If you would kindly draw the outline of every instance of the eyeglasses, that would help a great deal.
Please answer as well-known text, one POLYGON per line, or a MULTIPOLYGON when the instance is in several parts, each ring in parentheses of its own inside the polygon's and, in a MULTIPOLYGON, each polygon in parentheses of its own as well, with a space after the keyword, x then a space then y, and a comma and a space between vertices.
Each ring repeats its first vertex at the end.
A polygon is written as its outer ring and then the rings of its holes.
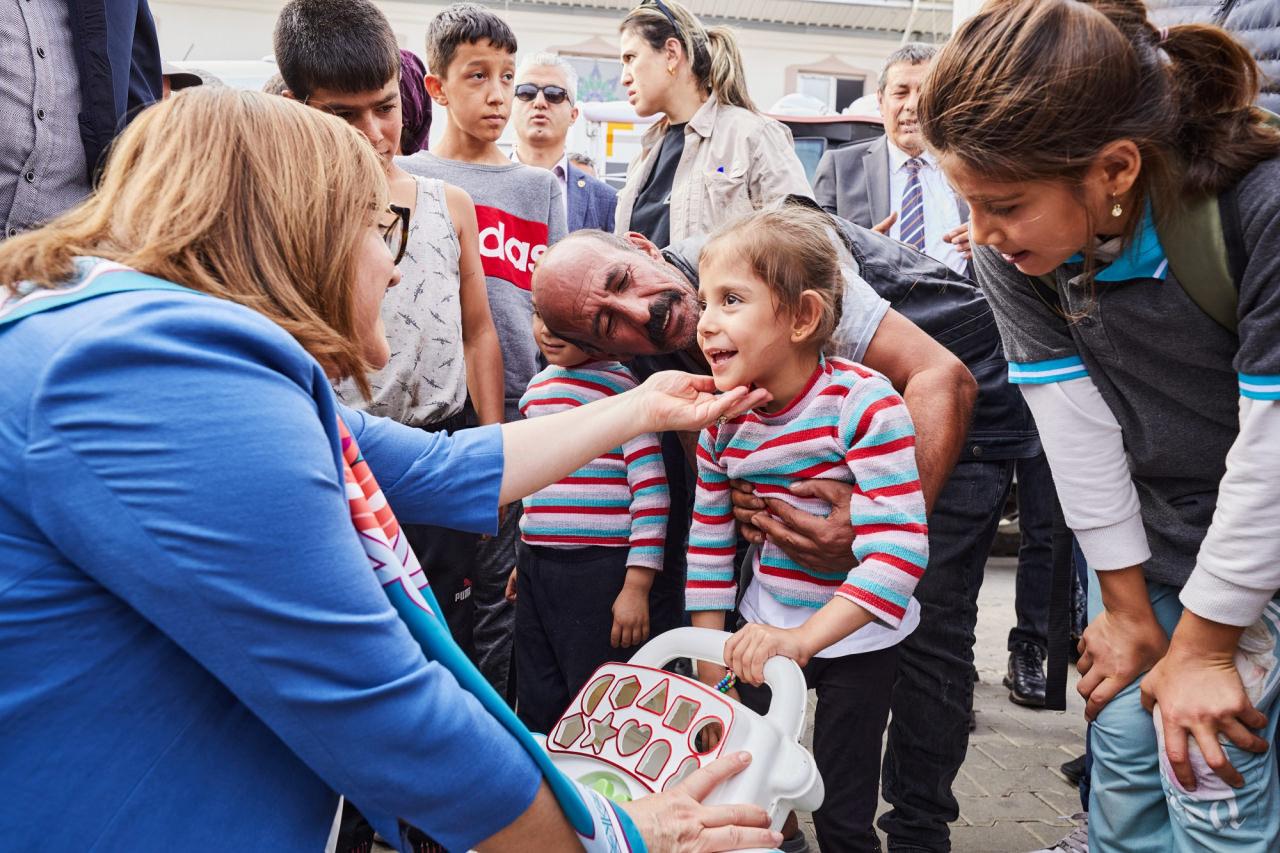
POLYGON ((393 255, 395 264, 399 264, 406 252, 410 221, 410 212, 407 208, 392 204, 388 206, 388 212, 395 216, 391 221, 379 226, 384 240, 393 255))
POLYGON ((542 92, 548 104, 558 105, 564 103, 569 97, 568 91, 562 87, 553 85, 541 86, 530 83, 523 83, 516 86, 514 90, 515 97, 526 102, 531 102, 536 99, 538 93, 542 92))
POLYGON ((652 6, 656 8, 661 12, 671 25, 677 36, 681 37, 681 29, 669 7, 661 0, 643 0, 640 5, 642 6, 652 6))

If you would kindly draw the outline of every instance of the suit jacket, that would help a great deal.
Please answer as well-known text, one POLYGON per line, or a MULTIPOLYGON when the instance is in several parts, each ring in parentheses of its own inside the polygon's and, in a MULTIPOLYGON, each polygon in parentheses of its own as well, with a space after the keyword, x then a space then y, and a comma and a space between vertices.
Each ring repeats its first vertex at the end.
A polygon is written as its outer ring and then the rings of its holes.
MULTIPOLYGON (((894 208, 890 198, 890 160, 887 136, 882 136, 874 140, 825 152, 815 174, 814 191, 815 199, 824 210, 865 228, 872 228, 891 214, 894 208)), ((958 194, 955 198, 961 222, 968 222, 969 209, 958 194)), ((966 273, 972 278, 972 261, 966 265, 966 273)))
POLYGON ((140 109, 159 99, 162 91, 160 50, 155 26, 146 0, 70 0, 72 30, 82 98, 80 117, 81 135, 91 180, 103 155, 113 138, 140 109))
POLYGON ((567 220, 569 232, 584 229, 599 229, 612 233, 614 229, 617 191, 605 183, 591 176, 569 163, 566 183, 567 199, 567 220))

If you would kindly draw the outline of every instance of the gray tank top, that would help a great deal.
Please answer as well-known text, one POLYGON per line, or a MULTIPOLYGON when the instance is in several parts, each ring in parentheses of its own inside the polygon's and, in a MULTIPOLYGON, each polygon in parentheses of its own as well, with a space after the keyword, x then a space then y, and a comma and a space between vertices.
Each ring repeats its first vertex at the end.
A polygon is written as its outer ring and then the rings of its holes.
POLYGON ((400 264, 401 283, 388 291, 381 310, 391 353, 388 365, 371 376, 372 401, 365 403, 352 381, 346 380, 334 387, 338 397, 347 405, 412 426, 430 426, 461 411, 467 392, 462 336, 459 288, 460 245, 446 203, 444 181, 414 176, 418 186, 416 206, 410 225, 407 250, 400 264))

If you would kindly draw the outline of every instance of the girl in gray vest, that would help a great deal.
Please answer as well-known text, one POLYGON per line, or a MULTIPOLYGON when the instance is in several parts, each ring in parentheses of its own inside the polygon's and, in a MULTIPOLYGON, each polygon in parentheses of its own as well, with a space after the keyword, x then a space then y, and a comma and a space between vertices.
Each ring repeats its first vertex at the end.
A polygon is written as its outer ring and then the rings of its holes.
POLYGON ((1079 692, 1086 698, 1094 759, 1089 821, 1094 850, 1276 850, 1280 808, 1276 760, 1269 750, 1280 708, 1280 606, 1272 599, 1280 583, 1280 394, 1280 136, 1253 107, 1259 73, 1251 54, 1218 28, 1199 24, 1155 29, 1140 0, 1005 0, 991 3, 962 26, 938 57, 919 104, 926 137, 955 187, 971 206, 975 269, 1000 325, 1010 369, 1035 415, 1066 516, 1091 566, 1091 623, 1081 644, 1079 692), (1217 257, 1236 274, 1238 297, 1225 274, 1226 297, 1239 305, 1216 320, 1206 310, 1204 257, 1217 257), (1178 226, 1199 209, 1218 215, 1198 230, 1178 226))

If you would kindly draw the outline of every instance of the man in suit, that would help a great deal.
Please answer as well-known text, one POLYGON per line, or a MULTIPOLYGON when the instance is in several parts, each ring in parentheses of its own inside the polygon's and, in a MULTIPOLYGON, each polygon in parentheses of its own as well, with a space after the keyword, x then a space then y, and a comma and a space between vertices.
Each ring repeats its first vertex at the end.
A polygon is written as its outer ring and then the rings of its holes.
POLYGON ((937 48, 931 45, 910 42, 889 55, 879 81, 878 98, 886 134, 874 140, 826 152, 815 174, 815 198, 826 211, 904 242, 970 278, 967 205, 951 190, 931 153, 926 151, 916 112, 920 88, 937 48))
POLYGON ((576 103, 577 73, 569 63, 555 54, 538 53, 526 60, 517 72, 513 116, 519 144, 511 156, 522 164, 552 170, 561 183, 569 232, 590 228, 613 232, 617 190, 582 170, 567 158, 566 138, 579 113, 576 103))

